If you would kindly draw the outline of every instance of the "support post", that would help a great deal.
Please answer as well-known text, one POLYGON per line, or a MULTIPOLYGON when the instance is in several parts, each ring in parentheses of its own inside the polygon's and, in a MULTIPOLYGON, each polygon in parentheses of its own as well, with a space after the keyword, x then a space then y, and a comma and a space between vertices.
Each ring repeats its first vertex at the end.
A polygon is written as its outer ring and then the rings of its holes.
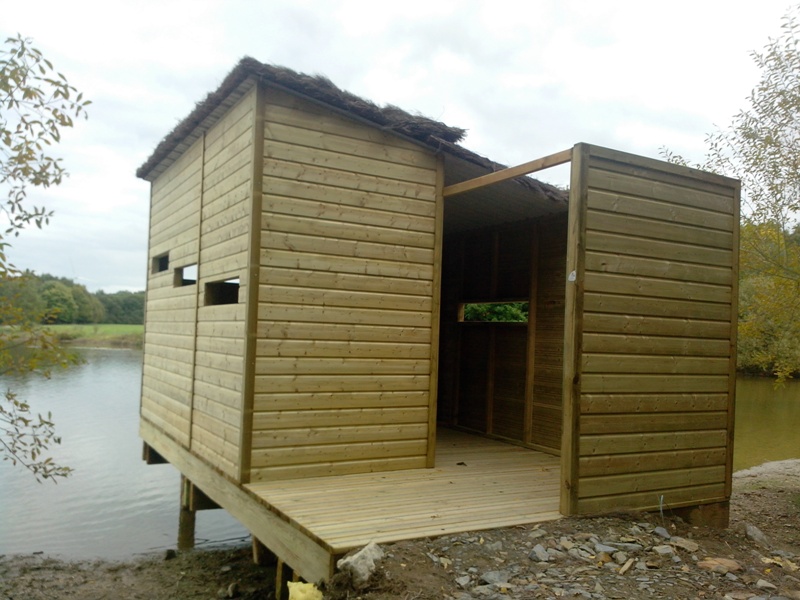
POLYGON ((186 551, 194 548, 195 540, 195 533, 196 511, 192 509, 190 500, 192 484, 183 474, 181 477, 181 485, 180 508, 177 545, 179 551, 186 551))
POLYGON ((278 561, 277 556, 273 553, 257 538, 251 533, 253 562, 257 565, 261 566, 274 565, 278 561))

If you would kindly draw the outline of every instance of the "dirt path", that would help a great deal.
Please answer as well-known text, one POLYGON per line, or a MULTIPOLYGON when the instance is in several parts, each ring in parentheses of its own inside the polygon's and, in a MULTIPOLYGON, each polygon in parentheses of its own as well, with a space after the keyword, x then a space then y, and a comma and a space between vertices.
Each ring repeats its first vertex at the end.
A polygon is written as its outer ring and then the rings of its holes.
MULTIPOLYGON (((537 527, 520 527, 457 535, 385 546, 386 556, 367 587, 360 589, 341 582, 326 591, 326 597, 377 600, 393 598, 418 599, 581 598, 601 600, 615 598, 730 598, 736 600, 755 598, 800 598, 800 460, 773 462, 735 474, 731 527, 724 531, 691 527, 666 515, 628 515, 562 520, 537 527), (766 537, 762 540, 753 526, 766 537), (751 525, 749 538, 744 530, 751 525)), ((161 599, 271 598, 275 571, 251 565, 249 547, 235 550, 193 552, 170 559, 160 556, 125 563, 89 562, 70 563, 36 555, 0 557, 0 600, 81 598, 86 599, 161 599)))

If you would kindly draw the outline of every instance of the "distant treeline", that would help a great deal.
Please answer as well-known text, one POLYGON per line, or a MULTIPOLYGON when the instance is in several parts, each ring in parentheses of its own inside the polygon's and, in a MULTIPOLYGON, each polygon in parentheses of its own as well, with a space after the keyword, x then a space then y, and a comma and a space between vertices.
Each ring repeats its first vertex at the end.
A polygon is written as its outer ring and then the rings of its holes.
POLYGON ((96 323, 143 324, 145 292, 122 291, 108 294, 102 291, 94 293, 88 291, 84 285, 78 284, 69 278, 52 276, 48 274, 37 275, 29 270, 20 275, 0 277, 0 299, 22 311, 27 320, 48 324, 85 324, 96 323))

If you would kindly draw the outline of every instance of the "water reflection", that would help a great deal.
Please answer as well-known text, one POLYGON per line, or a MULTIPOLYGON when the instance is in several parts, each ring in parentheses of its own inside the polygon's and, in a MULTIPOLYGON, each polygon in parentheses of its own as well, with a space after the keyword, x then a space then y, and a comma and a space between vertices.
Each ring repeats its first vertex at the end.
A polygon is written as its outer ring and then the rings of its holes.
MULTIPOLYGON (((21 553, 39 551, 76 558, 120 558, 175 545, 177 537, 179 486, 179 473, 170 465, 146 466, 141 459, 141 442, 138 436, 138 410, 142 353, 134 350, 87 350, 85 364, 54 375, 50 380, 32 377, 8 382, 21 398, 29 399, 37 412, 52 411, 62 443, 53 454, 57 460, 74 468, 75 474, 55 485, 48 483, 39 484, 24 470, 0 461, 0 553, 21 553)), ((232 518, 222 510, 199 512, 197 520, 197 541, 242 540, 248 533, 232 518)))

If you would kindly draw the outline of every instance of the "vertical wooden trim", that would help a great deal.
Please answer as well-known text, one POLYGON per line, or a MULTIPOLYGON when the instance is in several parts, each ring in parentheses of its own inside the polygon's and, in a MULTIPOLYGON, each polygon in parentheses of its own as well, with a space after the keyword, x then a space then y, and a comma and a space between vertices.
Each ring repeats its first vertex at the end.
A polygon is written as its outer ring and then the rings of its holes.
MULTIPOLYGON (((147 340, 148 320, 147 316, 151 287, 151 279, 152 277, 150 264, 151 258, 150 254, 152 246, 153 208, 153 189, 154 181, 150 181, 149 207, 148 220, 148 234, 146 264, 146 279, 145 300, 143 312, 143 333, 142 344, 143 356, 146 355, 147 347, 147 340)), ((142 418, 142 413, 144 390, 144 369, 142 367, 140 377, 139 417, 142 418)))
POLYGON ((486 422, 485 433, 493 434, 494 387, 496 364, 496 333, 497 327, 493 324, 488 324, 489 332, 489 339, 488 343, 489 349, 489 355, 487 360, 486 371, 487 375, 485 404, 486 406, 486 422))
POLYGON ((731 319, 728 400, 727 431, 726 466, 725 479, 725 492, 726 500, 730 498, 732 491, 732 478, 733 468, 735 405, 737 370, 738 305, 739 260, 740 242, 740 203, 741 185, 738 181, 736 186, 733 190, 733 226, 732 253, 733 261, 731 277, 731 319))
POLYGON ((526 363, 523 436, 524 443, 528 444, 535 443, 532 438, 534 411, 533 409, 536 359, 536 343, 538 280, 539 246, 539 228, 538 223, 534 223, 531 228, 531 234, 529 286, 529 315, 527 329, 526 363))
POLYGON ((198 203, 199 214, 197 232, 196 262, 197 270, 195 287, 193 344, 192 351, 191 380, 189 404, 190 411, 189 415, 187 447, 191 449, 193 437, 193 428, 195 385, 196 381, 199 311, 202 289, 201 279, 202 269, 200 258, 201 239, 202 235, 205 182, 206 130, 200 139, 201 146, 200 167, 200 189, 198 203))
POLYGON ((249 228, 248 271, 245 328, 246 335, 244 361, 242 404, 240 427, 238 477, 239 483, 249 483, 251 474, 252 436, 256 359, 256 351, 258 315, 260 258, 261 223, 263 184, 264 128, 266 105, 266 89, 260 84, 255 87, 255 101, 253 126, 250 224, 249 228))
POLYGON ((435 467, 437 413, 438 401, 439 356, 442 284, 444 199, 442 193, 444 185, 444 168, 443 157, 440 153, 436 158, 436 182, 435 199, 436 203, 435 220, 435 232, 433 266, 432 305, 431 312, 430 355, 430 382, 428 406, 428 437, 426 463, 427 467, 435 467))
POLYGON ((588 192, 587 179, 590 147, 578 143, 573 149, 568 218, 565 305, 564 343, 562 393, 563 402, 560 512, 566 516, 577 513, 579 467, 579 442, 581 354, 583 295, 583 283, 586 209, 588 192))

